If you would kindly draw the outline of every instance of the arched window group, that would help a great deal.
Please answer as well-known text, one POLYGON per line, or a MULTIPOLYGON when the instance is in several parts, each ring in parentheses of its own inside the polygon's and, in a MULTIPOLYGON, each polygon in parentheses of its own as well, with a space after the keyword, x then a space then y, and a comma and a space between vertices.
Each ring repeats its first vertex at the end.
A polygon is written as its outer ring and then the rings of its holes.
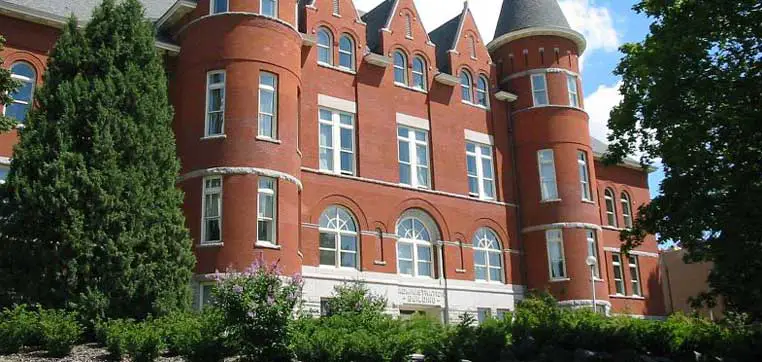
POLYGON ((9 117, 14 119, 20 123, 25 122, 28 113, 33 103, 33 98, 37 76, 35 69, 29 63, 23 62, 16 62, 11 67, 11 78, 20 83, 20 86, 14 91, 9 94, 13 101, 5 107, 4 114, 9 117))
POLYGON ((474 250, 474 267, 476 280, 496 282, 503 282, 502 253, 501 244, 495 232, 488 228, 480 228, 474 236, 472 241, 474 250))
MULTIPOLYGON (((612 189, 608 188, 604 192, 604 199, 606 211, 606 222, 608 226, 617 227, 618 225, 616 205, 615 197, 615 193, 612 189)), ((632 205, 630 195, 626 192, 622 192, 620 195, 620 199, 622 218, 624 223, 623 228, 632 228, 633 224, 632 205)))
POLYGON ((462 69, 460 73, 461 93, 463 103, 473 104, 484 107, 488 107, 488 96, 489 92, 488 83, 488 78, 484 75, 479 75, 475 84, 471 74, 467 69, 462 69))
POLYGON ((409 76, 408 61, 407 55, 402 50, 396 50, 393 54, 394 80, 395 84, 411 87, 419 90, 426 91, 427 89, 427 67, 425 59, 420 56, 413 56, 411 76, 409 76))
POLYGON ((319 244, 321 265, 354 268, 358 268, 358 234, 357 225, 349 211, 341 207, 335 206, 331 206, 322 213, 319 222, 320 239, 319 244))
POLYGON ((338 62, 334 64, 334 44, 333 35, 329 29, 320 27, 317 32, 317 60, 319 64, 330 66, 336 66, 339 68, 352 71, 356 70, 355 49, 355 43, 353 38, 348 34, 342 34, 338 42, 338 62))

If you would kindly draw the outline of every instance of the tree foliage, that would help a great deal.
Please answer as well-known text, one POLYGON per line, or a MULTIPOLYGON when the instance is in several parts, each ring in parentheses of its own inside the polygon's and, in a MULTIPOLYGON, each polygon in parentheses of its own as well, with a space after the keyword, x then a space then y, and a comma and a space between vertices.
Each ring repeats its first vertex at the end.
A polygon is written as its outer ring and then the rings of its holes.
POLYGON ((621 236, 631 246, 637 245, 646 233, 658 233, 662 240, 676 241, 688 251, 688 262, 713 261, 714 269, 709 276, 710 290, 706 300, 721 294, 729 308, 748 312, 756 319, 762 319, 762 259, 757 255, 762 249, 762 116, 762 4, 757 0, 686 0, 670 1, 642 0, 634 9, 653 19, 650 33, 644 41, 623 46, 624 57, 615 72, 622 77, 623 102, 612 111, 609 126, 613 131, 608 162, 617 162, 630 153, 639 152, 644 163, 661 158, 665 175, 660 196, 639 210, 635 229, 621 236))
POLYGON ((2 206, 2 239, 0 243, 0 303, 23 302, 39 303, 47 307, 70 307, 90 317, 141 317, 187 306, 190 299, 189 283, 194 259, 181 208, 183 194, 175 186, 179 167, 171 125, 173 114, 167 95, 167 82, 161 60, 155 48, 155 37, 152 25, 144 19, 144 10, 138 0, 125 0, 116 5, 114 0, 106 0, 95 11, 89 24, 83 29, 78 28, 76 19, 70 19, 50 56, 43 86, 36 94, 37 107, 32 110, 15 149, 2 206))
MULTIPOLYGON (((11 74, 9 70, 3 67, 0 67, 0 108, 11 103, 12 101, 10 95, 19 85, 19 83, 11 78, 11 74)), ((9 118, 0 113, 0 131, 6 131, 11 129, 16 124, 15 120, 9 118)), ((2 51, 4 47, 5 39, 0 35, 0 51, 2 51)), ((4 61, 0 56, 0 65, 4 63, 4 61)))

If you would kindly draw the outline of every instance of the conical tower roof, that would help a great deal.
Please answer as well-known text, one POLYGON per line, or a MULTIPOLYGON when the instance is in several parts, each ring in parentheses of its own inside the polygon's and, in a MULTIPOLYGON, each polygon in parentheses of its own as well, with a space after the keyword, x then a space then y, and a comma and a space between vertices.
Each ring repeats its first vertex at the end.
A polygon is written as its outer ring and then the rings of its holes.
POLYGON ((503 4, 497 26, 495 32, 493 44, 499 40, 503 40, 519 33, 550 33, 567 37, 575 41, 579 46, 580 53, 584 51, 585 43, 583 36, 576 31, 572 30, 557 0, 503 0, 503 4))

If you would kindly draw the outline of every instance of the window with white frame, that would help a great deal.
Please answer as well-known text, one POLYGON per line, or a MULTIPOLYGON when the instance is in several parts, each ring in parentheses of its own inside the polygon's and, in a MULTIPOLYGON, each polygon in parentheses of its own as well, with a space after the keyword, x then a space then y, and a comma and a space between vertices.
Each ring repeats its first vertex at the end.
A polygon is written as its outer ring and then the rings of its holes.
POLYGON ((596 278, 600 278, 600 260, 598 256, 598 248, 596 232, 595 230, 586 230, 587 248, 587 256, 590 257, 590 256, 594 257, 596 261, 596 265, 594 267, 593 271, 596 278))
POLYGON ((474 250, 474 267, 476 280, 484 281, 499 282, 503 282, 503 256, 500 242, 495 232, 488 228, 484 227, 477 230, 473 238, 472 242, 474 250))
POLYGON ((477 84, 475 91, 475 98, 476 104, 484 107, 488 107, 488 81, 485 75, 480 75, 478 79, 477 84))
POLYGON ((567 75, 567 83, 569 98, 569 105, 573 107, 579 107, 579 100, 578 89, 577 76, 571 75, 567 75))
POLYGON ((616 207, 615 206, 616 204, 614 198, 614 192, 610 189, 607 188, 604 193, 604 198, 605 202, 607 223, 608 226, 617 227, 616 207))
POLYGON ((581 190, 581 194, 582 200, 587 201, 592 201, 591 189, 589 172, 588 165, 587 156, 586 152, 582 151, 578 151, 577 157, 578 165, 579 177, 581 190))
POLYGON ((566 269, 564 251, 562 231, 561 229, 546 230, 546 235, 548 255, 550 278, 553 280, 562 279, 566 278, 566 269))
POLYGON ((469 193, 472 196, 490 200, 495 198, 494 163, 493 165, 492 147, 487 145, 480 144, 473 142, 466 142, 467 166, 467 170, 469 193))
POLYGON ((412 75, 412 87, 421 90, 426 90, 426 62, 420 57, 415 57, 413 62, 412 75))
POLYGON ((277 139, 277 98, 278 80, 276 75, 268 72, 260 72, 259 97, 259 122, 258 135, 262 137, 273 139, 277 139))
POLYGON ((220 135, 224 134, 225 102, 225 95, 226 73, 224 70, 211 71, 207 75, 207 107, 205 133, 205 137, 220 135))
POLYGON ((19 87, 9 93, 9 97, 13 100, 5 106, 4 115, 15 120, 19 123, 24 123, 33 103, 33 99, 37 76, 34 68, 29 64, 25 62, 17 62, 12 65, 10 70, 12 79, 20 83, 19 87))
POLYGON ((540 180, 541 198, 543 201, 554 200, 558 199, 558 193, 554 160, 554 151, 550 149, 546 149, 538 151, 538 164, 540 180))
POLYGON ((355 175, 355 147, 354 124, 354 115, 349 113, 320 108, 319 113, 319 165, 321 170, 350 175, 355 175))
POLYGON ((333 0, 332 4, 333 14, 336 15, 340 15, 340 0, 333 0))
POLYGON ((489 319, 492 318, 492 312, 491 308, 477 308, 477 320, 479 324, 483 323, 489 319))
POLYGON ((428 131, 402 126, 398 126, 398 142, 400 183, 411 186, 421 188, 430 188, 430 171, 429 164, 428 135, 428 131))
POLYGON ((397 229, 397 234, 399 238, 397 244, 398 268, 400 274, 414 276, 434 277, 433 258, 433 242, 431 233, 422 221, 414 217, 407 217, 398 222, 397 229))
POLYGON ((407 85, 408 83, 407 75, 408 71, 407 64, 407 59, 404 53, 398 50, 394 52, 393 58, 394 64, 394 82, 401 85, 407 85))
POLYGON ((258 232, 257 241, 263 243, 276 244, 277 190, 277 180, 273 178, 260 176, 258 183, 258 232))
POLYGON ((533 97, 533 102, 534 106, 541 106, 549 104, 547 89, 546 78, 545 74, 533 74, 531 77, 531 81, 533 97))
POLYGON ((210 13, 213 14, 223 13, 228 12, 228 0, 210 0, 210 13))
POLYGON ((461 90, 462 101, 466 103, 472 103, 473 83, 471 74, 467 70, 463 69, 460 76, 461 90))
POLYGON ((222 177, 216 176, 214 177, 207 177, 203 179, 203 203, 202 208, 203 212, 202 219, 202 229, 201 244, 210 243, 217 243, 222 241, 221 231, 222 229, 222 177))
POLYGON ((278 4, 277 0, 261 0, 261 14, 270 17, 277 18, 278 14, 278 4))
POLYGON ((193 309, 197 310, 201 310, 213 304, 213 291, 215 286, 214 283, 207 282, 203 282, 199 283, 197 281, 193 288, 194 290, 194 299, 192 305, 193 309))
POLYGON ((624 228, 632 228, 633 226, 632 214, 631 201, 628 193, 623 192, 620 197, 622 208, 622 212, 624 223, 624 228))
POLYGON ((353 39, 349 35, 345 34, 340 38, 339 45, 339 67, 344 69, 351 70, 355 70, 354 43, 353 39))
POLYGON ((621 260, 621 254, 617 253, 612 253, 612 264, 614 276, 615 290, 616 295, 625 295, 625 286, 623 276, 624 272, 623 271, 621 260))
POLYGON ((642 296, 642 292, 640 280, 639 262, 637 256, 629 255, 628 258, 629 264, 630 276, 632 291, 632 295, 637 296, 642 296))
POLYGON ((333 65, 333 38, 331 33, 328 29, 320 27, 317 32, 317 41, 318 59, 318 63, 328 65, 333 65))
POLYGON ((320 265, 354 268, 358 268, 358 235, 356 223, 350 212, 342 207, 336 206, 329 206, 321 215, 319 222, 319 233, 320 265))

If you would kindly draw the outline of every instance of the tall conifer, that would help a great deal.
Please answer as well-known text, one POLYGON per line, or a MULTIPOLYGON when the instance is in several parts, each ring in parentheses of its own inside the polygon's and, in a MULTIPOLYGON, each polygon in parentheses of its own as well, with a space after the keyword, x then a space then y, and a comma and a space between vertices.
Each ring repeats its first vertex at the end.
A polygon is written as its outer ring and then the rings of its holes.
POLYGON ((0 293, 6 303, 13 301, 38 302, 46 306, 75 308, 91 316, 140 317, 186 306, 189 300, 189 283, 194 263, 189 236, 181 209, 183 195, 175 185, 179 167, 171 124, 173 112, 168 100, 167 81, 162 63, 155 47, 153 26, 145 20, 143 7, 138 0, 125 0, 117 4, 112 0, 106 0, 93 13, 92 19, 84 29, 79 29, 75 19, 71 19, 52 52, 43 86, 37 94, 37 108, 32 111, 14 152, 3 209, 3 230, 0 245, 0 293))

